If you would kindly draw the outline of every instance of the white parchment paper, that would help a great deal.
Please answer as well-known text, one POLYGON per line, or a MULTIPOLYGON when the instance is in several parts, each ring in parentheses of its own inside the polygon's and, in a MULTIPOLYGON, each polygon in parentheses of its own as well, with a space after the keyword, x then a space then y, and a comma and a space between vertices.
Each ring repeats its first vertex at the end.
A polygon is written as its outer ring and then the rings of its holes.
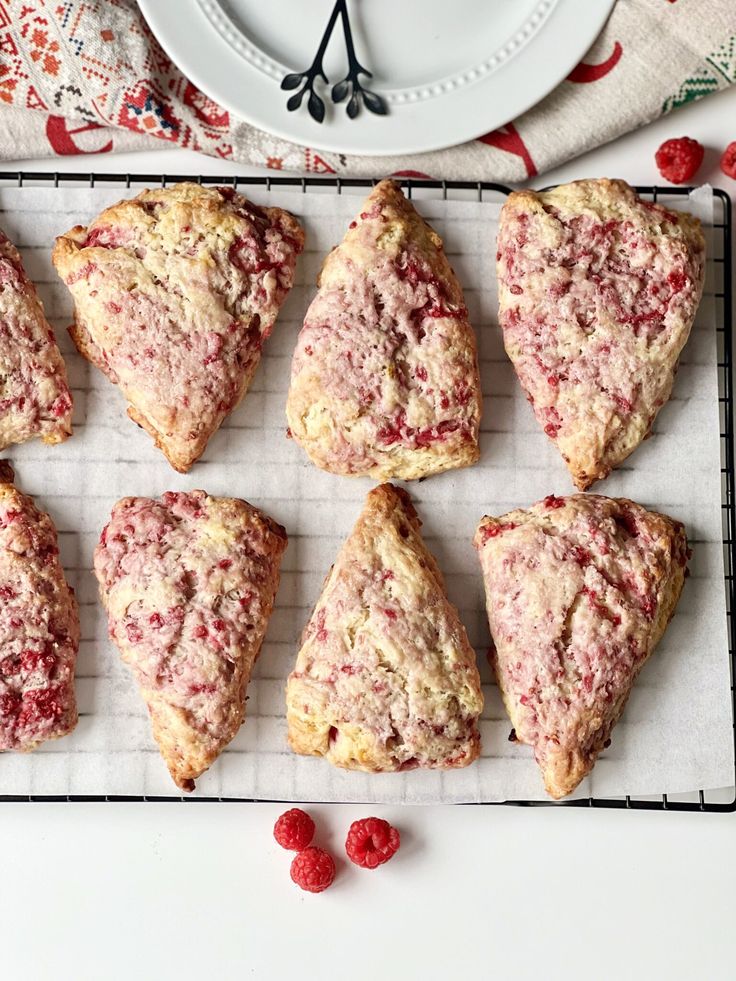
MULTIPOLYGON (((286 206, 304 221, 309 245, 299 264, 294 288, 267 345, 250 393, 211 441, 204 457, 186 477, 173 471, 147 435, 126 417, 121 393, 76 353, 65 331, 71 317, 70 297, 50 266, 53 237, 129 193, 120 187, 28 187, 0 189, 0 223, 20 247, 29 275, 36 281, 66 358, 75 400, 74 437, 57 448, 31 442, 8 453, 16 466, 18 485, 50 512, 59 529, 62 558, 81 606, 82 638, 76 677, 81 717, 76 732, 29 755, 5 754, 0 758, 0 794, 178 795, 152 740, 147 714, 132 677, 109 640, 91 566, 93 547, 115 501, 123 495, 158 495, 167 490, 202 488, 214 495, 240 496, 265 509, 288 529, 289 539, 276 606, 249 692, 246 722, 227 750, 197 784, 195 795, 306 800, 432 803, 545 798, 530 749, 507 741, 510 727, 485 659, 489 638, 480 572, 471 539, 480 516, 526 505, 550 493, 565 494, 574 490, 562 461, 537 424, 505 356, 496 317, 495 242, 501 195, 442 201, 433 191, 415 192, 418 207, 443 236, 449 257, 462 283, 479 342, 484 402, 481 462, 473 468, 448 473, 408 486, 424 524, 425 540, 437 558, 479 658, 485 693, 481 760, 462 771, 370 775, 338 771, 322 760, 295 756, 287 749, 283 685, 296 655, 298 638, 330 565, 360 511, 371 482, 338 477, 318 471, 286 434, 284 410, 292 348, 323 257, 340 239, 364 191, 253 189, 247 192, 257 202, 286 206)), ((673 623, 640 677, 611 744, 578 796, 653 795, 694 791, 732 785, 734 771, 722 543, 719 420, 714 289, 716 267, 710 262, 706 294, 680 366, 673 397, 657 418, 654 435, 595 492, 626 496, 685 521, 694 551, 689 577, 673 623)), ((711 225, 714 204, 709 189, 701 189, 689 206, 711 225)))

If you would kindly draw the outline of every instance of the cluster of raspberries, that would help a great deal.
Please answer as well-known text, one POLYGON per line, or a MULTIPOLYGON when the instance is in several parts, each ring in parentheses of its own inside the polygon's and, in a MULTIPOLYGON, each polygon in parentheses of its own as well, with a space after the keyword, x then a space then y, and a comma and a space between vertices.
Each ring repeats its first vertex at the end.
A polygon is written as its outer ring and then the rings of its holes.
MULTIPOLYGON (((315 824, 311 817, 299 808, 292 808, 280 816, 274 826, 274 838, 283 848, 298 852, 291 864, 291 878, 301 889, 315 893, 322 892, 332 884, 335 878, 335 863, 331 855, 325 850, 310 844, 315 832, 315 824)), ((369 817, 351 823, 345 845, 347 855, 353 863, 363 868, 373 869, 390 860, 399 848, 400 838, 398 830, 381 818, 369 817)))
MULTIPOLYGON (((662 177, 674 184, 686 184, 695 176, 703 161, 705 151, 703 145, 697 141, 687 137, 667 140, 660 146, 655 155, 655 162, 662 177)), ((736 179, 736 141, 732 141, 725 149, 720 160, 720 168, 726 176, 736 179)))

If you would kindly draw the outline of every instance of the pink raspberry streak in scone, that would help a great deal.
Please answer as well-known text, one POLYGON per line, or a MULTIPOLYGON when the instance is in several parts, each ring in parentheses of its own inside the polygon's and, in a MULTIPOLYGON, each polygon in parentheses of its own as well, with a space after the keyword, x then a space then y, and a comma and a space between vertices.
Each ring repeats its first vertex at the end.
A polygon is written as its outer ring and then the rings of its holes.
POLYGON ((74 675, 80 635, 79 617, 74 593, 67 584, 60 561, 56 529, 48 515, 38 509, 30 498, 12 487, 12 470, 4 463, 0 477, 0 650, 0 750, 30 751, 46 740, 62 737, 73 730, 77 722, 74 675))
POLYGON ((529 508, 482 520, 474 537, 485 581, 488 618, 494 645, 489 656, 517 738, 533 748, 549 794, 558 799, 572 792, 593 767, 624 707, 639 671, 658 643, 674 611, 685 580, 688 548, 682 524, 625 499, 614 499, 593 495, 575 495, 567 498, 549 497, 529 508))
POLYGON ((244 719, 246 691, 253 665, 259 655, 279 581, 280 561, 288 540, 282 527, 256 508, 241 500, 210 497, 200 490, 187 493, 165 493, 160 500, 139 497, 125 498, 116 504, 95 551, 94 566, 108 618, 110 636, 135 675, 152 720, 153 734, 174 781, 182 790, 194 790, 194 779, 207 769, 236 734, 244 719))
POLYGON ((278 208, 260 208, 230 188, 209 188, 187 183, 165 189, 147 190, 104 211, 88 228, 79 226, 57 239, 52 261, 74 297, 76 322, 70 332, 80 352, 119 386, 130 405, 128 414, 149 432, 177 471, 186 472, 199 457, 213 434, 246 393, 279 310, 292 285, 296 260, 303 247, 304 234, 294 216, 278 208))
POLYGON ((442 575, 420 536, 420 522, 406 492, 387 483, 369 492, 363 512, 333 565, 311 618, 304 631, 296 665, 287 682, 287 720, 290 745, 296 752, 323 756, 337 766, 375 772, 404 770, 418 767, 449 768, 466 766, 477 758, 481 744, 477 724, 483 702, 475 656, 457 612, 446 597, 442 575))
POLYGON ((43 307, 33 284, 27 277, 18 250, 0 230, 0 449, 39 436, 45 443, 54 444, 64 441, 71 435, 72 399, 67 380, 66 369, 52 329, 45 317, 43 307))
POLYGON ((373 190, 339 246, 325 260, 319 279, 319 290, 306 315, 293 358, 287 414, 291 434, 318 466, 333 473, 388 478, 412 479, 477 462, 481 399, 475 339, 459 284, 445 256, 441 239, 422 219, 396 183, 384 180, 373 190))
POLYGON ((506 349, 541 426, 558 447, 578 488, 585 490, 622 462, 649 433, 657 414, 670 395, 679 356, 689 335, 703 289, 705 242, 697 219, 641 200, 623 181, 583 180, 540 193, 525 190, 511 194, 501 213, 497 257, 501 325, 506 349))

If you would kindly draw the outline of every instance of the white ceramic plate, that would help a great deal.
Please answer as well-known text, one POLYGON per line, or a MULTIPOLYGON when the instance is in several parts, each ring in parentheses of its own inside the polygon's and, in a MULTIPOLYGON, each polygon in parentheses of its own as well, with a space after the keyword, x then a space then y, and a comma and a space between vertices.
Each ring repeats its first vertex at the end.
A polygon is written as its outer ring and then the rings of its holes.
POLYGON ((300 144, 338 152, 384 155, 427 151, 454 145, 490 132, 535 104, 560 82, 586 53, 603 25, 616 0, 347 0, 357 57, 375 76, 363 82, 384 99, 389 113, 377 116, 363 108, 355 119, 348 118, 345 103, 334 105, 329 90, 347 73, 347 58, 341 18, 337 22, 323 61, 330 85, 319 82, 315 88, 327 108, 322 124, 309 116, 306 97, 298 111, 288 112, 286 102, 294 92, 281 90, 280 81, 289 73, 304 72, 312 63, 334 5, 332 0, 141 0, 139 5, 157 39, 183 72, 206 94, 235 115, 268 132, 300 144))

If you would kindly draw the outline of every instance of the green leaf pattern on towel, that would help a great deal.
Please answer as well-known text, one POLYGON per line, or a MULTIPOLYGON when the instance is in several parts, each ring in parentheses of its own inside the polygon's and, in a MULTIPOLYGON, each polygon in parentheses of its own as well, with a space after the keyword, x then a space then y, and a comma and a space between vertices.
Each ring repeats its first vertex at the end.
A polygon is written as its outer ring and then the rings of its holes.
POLYGON ((664 101, 662 108, 663 115, 688 103, 720 90, 736 82, 736 36, 731 36, 717 49, 697 66, 693 74, 683 81, 678 90, 664 101))

